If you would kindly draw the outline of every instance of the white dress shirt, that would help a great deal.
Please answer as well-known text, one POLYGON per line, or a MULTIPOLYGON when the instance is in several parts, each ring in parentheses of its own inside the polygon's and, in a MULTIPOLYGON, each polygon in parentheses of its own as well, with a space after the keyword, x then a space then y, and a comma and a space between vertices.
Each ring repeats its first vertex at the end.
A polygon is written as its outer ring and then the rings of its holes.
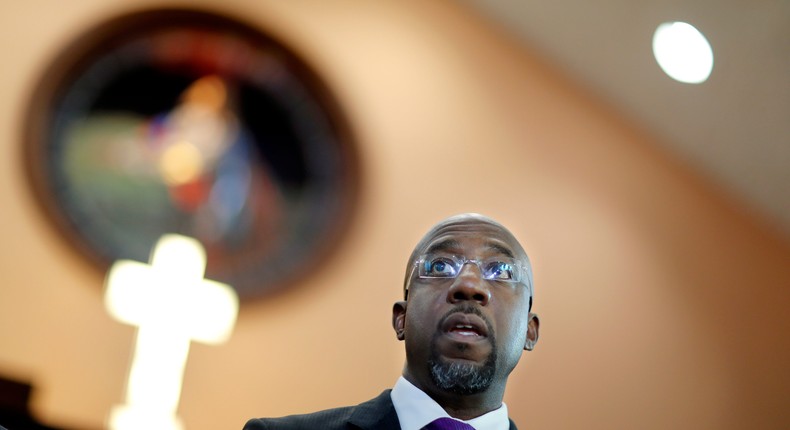
MULTIPOLYGON (((437 418, 450 417, 444 409, 428 395, 401 376, 396 383, 391 392, 391 398, 399 420, 402 430, 419 430, 437 418)), ((503 402, 499 408, 481 416, 464 422, 472 426, 477 430, 509 430, 509 423, 507 407, 503 402)))

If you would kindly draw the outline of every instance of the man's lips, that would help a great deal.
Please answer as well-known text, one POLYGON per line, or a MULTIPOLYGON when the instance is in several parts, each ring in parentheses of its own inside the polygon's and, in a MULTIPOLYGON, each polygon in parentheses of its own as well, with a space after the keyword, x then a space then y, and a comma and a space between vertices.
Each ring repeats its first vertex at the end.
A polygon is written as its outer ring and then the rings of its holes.
POLYGON ((464 313, 458 312, 450 315, 441 325, 442 332, 456 338, 475 339, 486 338, 488 335, 488 329, 484 320, 476 314, 470 313, 464 313))

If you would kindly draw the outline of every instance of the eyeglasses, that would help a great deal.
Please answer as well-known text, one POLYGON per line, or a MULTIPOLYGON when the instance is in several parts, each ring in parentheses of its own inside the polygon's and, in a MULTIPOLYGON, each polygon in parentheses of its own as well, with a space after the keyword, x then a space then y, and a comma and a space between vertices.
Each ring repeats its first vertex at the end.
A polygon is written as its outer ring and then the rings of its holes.
POLYGON ((487 280, 514 283, 525 281, 526 286, 530 288, 528 268, 517 260, 505 257, 496 257, 482 260, 468 259, 462 256, 426 254, 419 257, 415 262, 419 278, 428 279, 449 279, 456 278, 467 263, 472 263, 478 266, 483 278, 487 280))

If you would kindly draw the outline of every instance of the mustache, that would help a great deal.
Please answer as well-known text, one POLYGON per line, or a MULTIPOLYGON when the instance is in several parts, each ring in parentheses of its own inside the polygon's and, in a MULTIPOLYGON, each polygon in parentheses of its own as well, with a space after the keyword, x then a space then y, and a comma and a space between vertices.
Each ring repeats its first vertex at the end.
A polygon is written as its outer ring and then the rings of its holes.
POLYGON ((490 321, 478 307, 467 303, 467 304, 456 305, 445 313, 439 320, 437 327, 437 333, 441 331, 444 321, 452 315, 457 313, 468 314, 474 314, 483 320, 486 325, 488 330, 488 334, 491 339, 495 338, 495 333, 492 325, 490 321))

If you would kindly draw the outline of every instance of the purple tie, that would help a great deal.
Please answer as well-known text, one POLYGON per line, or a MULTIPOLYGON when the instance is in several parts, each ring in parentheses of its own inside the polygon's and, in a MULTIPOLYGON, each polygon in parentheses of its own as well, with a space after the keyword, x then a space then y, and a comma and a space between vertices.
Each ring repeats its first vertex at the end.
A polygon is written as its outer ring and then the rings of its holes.
POLYGON ((476 430, 472 426, 463 422, 450 418, 439 418, 424 426, 422 430, 476 430))

